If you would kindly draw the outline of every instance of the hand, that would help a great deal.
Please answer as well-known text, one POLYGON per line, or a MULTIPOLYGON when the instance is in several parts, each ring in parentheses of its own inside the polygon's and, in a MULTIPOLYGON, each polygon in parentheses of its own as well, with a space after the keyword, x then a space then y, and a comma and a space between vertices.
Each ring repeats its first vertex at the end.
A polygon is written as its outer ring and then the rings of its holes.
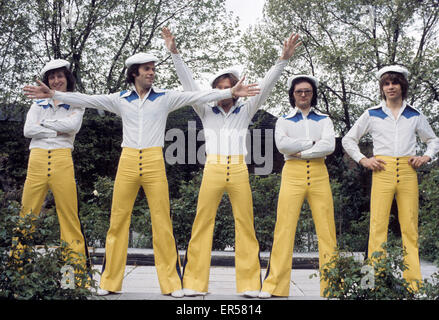
POLYGON ((297 152, 297 153, 289 155, 293 157, 301 158, 301 152, 297 152))
POLYGON ((427 156, 415 156, 410 158, 409 157, 408 163, 415 169, 416 169, 420 167, 431 160, 431 157, 427 156))
POLYGON ((260 93, 260 89, 257 87, 257 83, 245 85, 243 83, 245 76, 243 76, 239 82, 233 87, 231 88, 231 92, 233 97, 245 97, 254 96, 260 93))
POLYGON ((363 158, 358 162, 362 165, 366 168, 367 168, 373 171, 378 171, 385 170, 384 164, 385 166, 386 162, 384 160, 375 158, 376 157, 372 157, 370 158, 363 158))
POLYGON ((172 34, 170 30, 166 27, 165 26, 162 30, 162 37, 165 41, 165 45, 168 50, 172 53, 174 54, 178 54, 178 52, 175 41, 175 37, 172 34))
POLYGON ((52 90, 42 82, 40 80, 36 80, 36 82, 40 85, 38 86, 34 86, 28 85, 23 88, 24 92, 24 93, 28 98, 33 99, 41 99, 52 98, 55 93, 55 90, 52 90))
POLYGON ((298 42, 299 34, 296 34, 292 33, 288 39, 284 41, 283 50, 280 59, 283 60, 288 60, 294 53, 298 46, 299 47, 302 43, 303 42, 298 42))

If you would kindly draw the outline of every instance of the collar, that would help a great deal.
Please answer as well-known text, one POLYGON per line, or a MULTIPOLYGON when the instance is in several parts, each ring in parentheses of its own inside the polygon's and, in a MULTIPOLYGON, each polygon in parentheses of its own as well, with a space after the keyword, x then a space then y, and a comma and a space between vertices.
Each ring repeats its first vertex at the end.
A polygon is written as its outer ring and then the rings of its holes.
MULTIPOLYGON (((134 86, 131 86, 130 90, 124 90, 120 92, 120 96, 121 98, 125 98, 128 102, 139 99, 139 96, 134 86)), ((157 98, 165 94, 166 92, 165 90, 157 88, 151 87, 149 91, 146 95, 146 99, 153 101, 157 98)))
MULTIPOLYGON (((228 114, 238 114, 243 106, 245 105, 243 104, 239 105, 239 106, 235 103, 230 110, 228 114)), ((213 105, 212 110, 215 114, 218 114, 223 113, 225 116, 226 114, 222 107, 218 106, 214 106, 213 105)))
MULTIPOLYGON (((282 117, 284 118, 292 121, 297 122, 304 119, 302 112, 299 108, 295 107, 290 113, 282 117)), ((315 121, 319 121, 329 116, 317 110, 313 107, 311 107, 307 116, 307 118, 315 121)))
MULTIPOLYGON (((387 116, 393 116, 391 110, 388 108, 385 100, 382 100, 380 104, 376 106, 369 109, 369 114, 371 115, 380 117, 384 119, 387 116)), ((398 117, 403 116, 408 119, 414 116, 419 116, 420 112, 416 109, 409 105, 407 103, 404 99, 403 103, 399 111, 398 117)))
MULTIPOLYGON (((55 107, 54 103, 52 99, 43 99, 35 101, 36 104, 44 109, 48 109, 50 107, 55 107)), ((70 105, 63 103, 59 104, 58 103, 58 107, 62 107, 66 109, 67 110, 69 110, 70 106, 70 105)))

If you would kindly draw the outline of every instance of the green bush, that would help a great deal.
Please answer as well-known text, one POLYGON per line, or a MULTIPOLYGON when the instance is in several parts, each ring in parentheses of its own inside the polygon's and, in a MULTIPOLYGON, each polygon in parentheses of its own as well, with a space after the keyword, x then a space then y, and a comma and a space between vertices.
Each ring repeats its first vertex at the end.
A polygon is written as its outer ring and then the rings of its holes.
POLYGON ((88 299, 97 286, 92 277, 96 271, 90 270, 80 261, 84 261, 85 257, 73 253, 64 241, 59 246, 59 239, 55 242, 50 239, 51 228, 46 225, 52 223, 43 215, 38 217, 31 214, 19 218, 19 207, 17 203, 10 203, 5 207, 0 208, 0 299, 38 300, 53 299, 69 300, 74 299, 88 299), (70 266, 74 272, 74 285, 68 281, 63 271, 64 266, 70 266))
POLYGON ((439 230, 438 226, 439 216, 439 194, 437 191, 437 187, 439 183, 439 168, 434 168, 425 176, 421 183, 419 188, 420 192, 419 230, 419 244, 420 256, 430 261, 435 261, 439 264, 439 230))
POLYGON ((380 252, 374 252, 371 259, 361 261, 351 254, 343 254, 338 250, 320 273, 320 278, 328 282, 328 287, 324 290, 324 295, 330 299, 349 300, 411 300, 416 298, 417 294, 410 288, 410 284, 403 278, 403 272, 408 267, 404 264, 403 257, 404 252, 399 244, 392 244, 388 243, 382 245, 386 253, 380 252))

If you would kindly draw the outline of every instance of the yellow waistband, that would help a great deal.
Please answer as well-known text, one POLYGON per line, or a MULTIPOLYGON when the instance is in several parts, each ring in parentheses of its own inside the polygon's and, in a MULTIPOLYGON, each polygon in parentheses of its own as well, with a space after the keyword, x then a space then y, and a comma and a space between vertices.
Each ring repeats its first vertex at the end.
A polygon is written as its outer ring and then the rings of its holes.
POLYGON ((289 159, 284 162, 297 163, 308 163, 321 164, 325 164, 325 160, 326 159, 322 158, 306 159, 292 158, 294 159, 289 159))
POLYGON ((213 164, 241 164, 245 163, 245 156, 243 155, 228 155, 230 156, 223 155, 211 154, 206 156, 206 163, 213 164))
POLYGON ((32 148, 30 151, 30 154, 36 156, 44 156, 51 155, 56 156, 67 155, 71 155, 71 151, 73 151, 69 148, 51 149, 32 148))
POLYGON ((382 159, 386 161, 392 161, 407 160, 411 158, 413 156, 402 156, 398 157, 390 156, 385 156, 377 155, 374 157, 382 159))
POLYGON ((155 154, 159 153, 162 154, 162 147, 153 147, 141 149, 130 148, 128 147, 123 147, 122 149, 122 153, 126 155, 131 155, 136 156, 143 153, 148 154, 155 154))

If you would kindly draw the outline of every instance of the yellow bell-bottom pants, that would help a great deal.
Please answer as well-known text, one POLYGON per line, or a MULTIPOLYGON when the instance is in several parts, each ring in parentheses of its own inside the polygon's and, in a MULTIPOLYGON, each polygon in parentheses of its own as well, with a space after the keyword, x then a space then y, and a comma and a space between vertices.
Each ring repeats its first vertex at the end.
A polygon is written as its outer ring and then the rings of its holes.
POLYGON ((26 180, 24 186, 22 198, 22 207, 20 212, 20 216, 24 216, 31 213, 35 215, 39 215, 46 196, 49 189, 53 192, 60 229, 60 238, 67 243, 74 252, 82 254, 86 259, 88 264, 88 252, 78 213, 77 191, 74 173, 74 167, 71 154, 71 148, 49 150, 33 148, 30 152, 26 180))
POLYGON ((114 185, 110 222, 110 226, 107 233, 105 249, 105 257, 100 285, 102 289, 109 291, 121 291, 127 257, 127 252, 132 209, 140 187, 142 187, 146 195, 151 217, 153 240, 154 260, 162 294, 168 294, 181 288, 180 262, 174 237, 170 213, 169 193, 162 148, 157 146, 145 149, 123 148, 120 159, 114 185))
POLYGON ((370 229, 368 251, 369 259, 374 251, 382 251, 382 244, 387 241, 389 217, 393 200, 396 195, 396 199, 398 210, 398 217, 400 225, 402 238, 402 242, 407 254, 403 259, 408 268, 403 274, 405 279, 411 283, 412 288, 416 289, 416 280, 422 281, 420 267, 418 245, 418 186, 417 173, 408 163, 409 156, 403 157, 375 156, 386 161, 385 170, 373 172, 372 177, 371 202, 370 213, 370 229))
MULTIPOLYGON (((303 202, 306 198, 310 206, 318 239, 319 260, 320 270, 324 264, 328 263, 336 248, 336 235, 334 217, 333 201, 327 169, 323 158, 308 160, 294 159, 285 162, 282 172, 281 184, 278 201, 277 215, 272 249, 265 279, 261 290, 277 296, 288 296, 290 285, 295 233, 303 202)), ((320 281, 320 291, 321 297, 327 285, 326 281, 320 281)))
POLYGON ((229 156, 209 155, 207 157, 198 198, 197 210, 186 255, 183 277, 183 287, 201 292, 208 292, 209 271, 211 260, 211 253, 216 212, 224 192, 228 193, 232 207, 235 225, 235 263, 237 292, 252 291, 259 291, 261 286, 260 264, 259 257, 259 245, 255 233, 254 224, 252 195, 250 187, 247 166, 242 155, 229 156))

